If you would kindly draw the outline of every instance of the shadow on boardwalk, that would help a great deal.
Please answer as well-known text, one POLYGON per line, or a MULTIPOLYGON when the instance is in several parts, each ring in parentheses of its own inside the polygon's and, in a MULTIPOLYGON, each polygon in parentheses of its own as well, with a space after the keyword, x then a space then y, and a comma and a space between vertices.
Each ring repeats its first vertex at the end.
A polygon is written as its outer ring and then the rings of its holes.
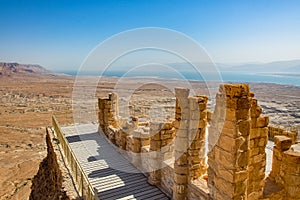
POLYGON ((64 133, 81 165, 93 187, 97 189, 99 198, 102 199, 167 199, 169 198, 158 188, 149 184, 146 177, 139 171, 127 160, 110 144, 102 133, 99 134, 97 125, 93 124, 84 124, 86 125, 81 125, 66 127, 62 128, 64 133))

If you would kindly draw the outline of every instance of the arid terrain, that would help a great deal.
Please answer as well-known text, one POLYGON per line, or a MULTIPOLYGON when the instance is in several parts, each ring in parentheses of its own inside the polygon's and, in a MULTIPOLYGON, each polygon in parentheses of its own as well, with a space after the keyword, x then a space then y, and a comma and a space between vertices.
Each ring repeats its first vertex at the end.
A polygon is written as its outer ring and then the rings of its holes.
MULTIPOLYGON (((0 75, 0 188, 0 199, 27 199, 30 193, 31 180, 36 173, 38 169, 39 164, 46 154, 45 143, 45 126, 51 126, 51 116, 54 114, 62 125, 73 123, 72 114, 72 95, 74 80, 75 78, 70 76, 43 74, 27 73, 25 72, 21 74, 12 74, 8 76, 0 75)), ((265 113, 269 115, 272 123, 289 127, 299 127, 300 121, 300 87, 271 84, 251 83, 250 85, 265 113)), ((131 114, 144 118, 153 120, 153 117, 163 118, 168 117, 172 117, 175 100, 170 90, 156 84, 149 84, 138 88, 131 96, 130 102, 131 108, 131 114)), ((108 93, 113 90, 117 78, 106 78, 97 87, 97 97, 104 96, 108 93)), ((131 79, 122 89, 123 92, 133 88, 137 85, 143 85, 143 79, 131 79)), ((200 88, 195 92, 203 94, 207 94, 203 83, 193 83, 194 88, 200 88)), ((175 87, 181 87, 180 82, 172 80, 169 84, 175 87)), ((83 110, 87 108, 83 105, 88 102, 74 102, 81 105, 83 110)), ((90 98, 93 103, 98 102, 95 96, 90 98)), ((127 100, 120 95, 120 103, 127 100)), ((93 77, 86 77, 83 81, 87 81, 93 77)), ((213 108, 213 100, 209 103, 213 108)), ((216 84, 215 91, 219 87, 216 84)), ((122 108, 119 113, 122 115, 122 108)))

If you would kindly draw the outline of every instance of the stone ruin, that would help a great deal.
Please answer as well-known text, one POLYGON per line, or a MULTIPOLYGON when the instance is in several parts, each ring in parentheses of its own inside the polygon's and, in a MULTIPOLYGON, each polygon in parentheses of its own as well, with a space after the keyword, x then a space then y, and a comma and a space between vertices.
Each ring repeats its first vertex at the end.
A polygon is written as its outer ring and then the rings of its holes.
POLYGON ((130 120, 121 119, 118 115, 118 94, 109 94, 109 98, 99 98, 98 104, 99 108, 99 132, 103 132, 111 142, 126 152, 132 163, 148 176, 148 182, 159 187, 174 200, 193 199, 218 199, 222 200, 237 199, 250 200, 261 199, 267 200, 290 199, 300 199, 300 152, 294 149, 297 142, 294 135, 288 138, 290 134, 284 131, 285 135, 273 134, 275 144, 273 151, 272 171, 269 175, 265 173, 266 165, 266 154, 265 150, 270 129, 268 116, 263 115, 262 110, 247 84, 222 84, 216 96, 216 106, 212 114, 207 111, 208 98, 204 96, 189 96, 189 89, 181 88, 175 88, 176 103, 175 118, 166 122, 156 123, 139 122, 138 118, 132 116, 130 120))

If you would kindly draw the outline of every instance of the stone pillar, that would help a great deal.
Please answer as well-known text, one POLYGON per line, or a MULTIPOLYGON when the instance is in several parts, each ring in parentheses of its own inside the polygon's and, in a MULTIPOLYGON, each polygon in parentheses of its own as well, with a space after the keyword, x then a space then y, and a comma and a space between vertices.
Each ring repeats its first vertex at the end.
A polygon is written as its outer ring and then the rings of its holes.
MULTIPOLYGON (((257 99, 252 98, 251 103, 251 121, 250 142, 249 161, 249 165, 248 190, 247 188, 248 195, 248 199, 260 199, 263 195, 263 189, 265 181, 266 155, 265 149, 268 139, 268 125, 269 119, 267 116, 261 115, 262 111, 261 107, 257 103, 257 99)), ((254 97, 254 94, 251 95, 254 97)))
POLYGON ((172 159, 174 155, 174 142, 175 130, 172 122, 165 122, 167 123, 152 124, 151 127, 152 132, 157 130, 157 134, 151 134, 150 143, 151 166, 150 166, 152 171, 151 172, 149 177, 148 182, 153 185, 159 185, 161 182, 161 169, 165 166, 163 162, 168 159, 172 159))
POLYGON ((162 124, 160 123, 151 123, 150 126, 150 167, 151 171, 149 176, 148 178, 148 182, 152 185, 160 185, 161 181, 161 175, 162 159, 161 148, 162 144, 161 139, 161 128, 162 124))
POLYGON ((108 126, 112 126, 114 128, 118 128, 118 95, 114 93, 110 93, 108 98, 99 98, 98 100, 99 112, 98 116, 99 120, 99 131, 103 131, 107 136, 110 131, 108 126))
POLYGON ((108 99, 106 98, 99 98, 98 101, 98 106, 99 110, 98 115, 98 119, 99 123, 98 132, 104 132, 105 126, 104 119, 104 115, 105 101, 108 99))
POLYGON ((118 94, 116 93, 110 93, 109 95, 109 99, 110 99, 112 104, 111 107, 111 111, 115 122, 117 122, 117 119, 119 115, 118 104, 118 94))
POLYGON ((284 185, 284 181, 280 173, 282 169, 283 159, 283 152, 289 150, 292 144, 292 140, 289 138, 285 136, 275 136, 274 139, 275 147, 274 145, 273 151, 272 170, 270 173, 269 177, 277 183, 281 184, 279 185, 284 185))
POLYGON ((142 170, 141 155, 142 157, 142 147, 150 144, 149 133, 150 132, 145 131, 142 127, 138 127, 137 129, 133 131, 131 149, 133 153, 132 156, 132 162, 138 169, 142 170))
POLYGON ((188 172, 188 162, 187 158, 188 140, 188 133, 190 113, 188 95, 189 97, 189 89, 181 88, 175 88, 176 104, 176 120, 180 123, 176 125, 178 128, 176 133, 174 149, 175 162, 174 165, 174 177, 173 200, 179 200, 186 199, 187 194, 188 172))
POLYGON ((161 144, 161 150, 160 148, 162 158, 162 162, 166 160, 172 159, 174 156, 174 144, 175 132, 175 128, 173 127, 173 123, 170 121, 163 124, 162 124, 160 132, 161 144))
POLYGON ((207 102, 208 98, 205 96, 197 96, 193 97, 189 97, 189 105, 190 113, 189 122, 188 143, 189 145, 187 153, 188 165, 188 183, 206 174, 207 166, 206 162, 205 147, 205 140, 207 120, 207 102))
POLYGON ((210 195, 212 199, 247 199, 247 186, 248 170, 249 148, 250 122, 250 106, 251 100, 249 86, 245 84, 225 84, 220 86, 219 92, 217 95, 217 102, 208 137, 215 137, 216 142, 210 146, 211 149, 208 155, 208 184, 210 195))
POLYGON ((300 199, 300 152, 295 150, 291 147, 292 143, 292 139, 285 136, 275 136, 274 141, 275 145, 273 149, 273 157, 272 170, 269 177, 279 184, 284 188, 284 195, 285 193, 284 199, 291 200, 300 199))
POLYGON ((284 152, 283 155, 283 161, 281 170, 280 174, 284 177, 281 178, 285 181, 283 186, 285 191, 286 197, 287 200, 291 200, 300 199, 300 152, 298 151, 294 151, 291 147, 290 149, 284 152))

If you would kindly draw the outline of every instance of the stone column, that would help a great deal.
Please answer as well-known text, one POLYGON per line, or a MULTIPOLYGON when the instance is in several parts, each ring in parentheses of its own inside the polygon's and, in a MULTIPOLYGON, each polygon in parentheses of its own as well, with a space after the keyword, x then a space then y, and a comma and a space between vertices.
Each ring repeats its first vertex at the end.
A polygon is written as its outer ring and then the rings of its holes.
POLYGON ((154 124, 151 125, 151 129, 152 131, 156 130, 157 132, 158 133, 152 135, 150 139, 150 152, 151 162, 150 166, 152 170, 149 177, 148 182, 153 185, 159 185, 161 182, 161 169, 165 166, 163 162, 168 159, 172 159, 174 155, 174 142, 175 130, 173 126, 172 122, 167 122, 165 123, 160 123, 156 125, 154 124))
POLYGON ((99 123, 98 132, 104 132, 105 127, 104 120, 104 116, 105 100, 108 98, 99 98, 98 101, 98 106, 99 110, 98 115, 98 119, 99 123))
POLYGON ((190 113, 188 95, 189 97, 189 89, 181 88, 175 88, 176 104, 176 119, 179 124, 176 134, 175 140, 174 151, 175 160, 174 167, 174 177, 173 200, 179 200, 186 199, 187 194, 188 172, 188 162, 187 158, 188 140, 188 133, 190 113))
POLYGON ((161 150, 160 148, 162 158, 162 162, 166 160, 172 159, 174 156, 174 145, 175 131, 175 127, 174 129, 173 124, 171 121, 163 124, 162 124, 160 132, 161 142, 161 150))
POLYGON ((161 181, 161 175, 162 159, 161 148, 162 144, 161 139, 161 128, 162 124, 160 123, 151 123, 150 126, 150 167, 151 171, 149 176, 148 178, 148 182, 152 185, 160 185, 161 181))
POLYGON ((300 151, 294 150, 291 145, 292 145, 292 139, 285 136, 275 136, 274 141, 275 145, 273 149, 273 157, 272 170, 269 177, 284 188, 284 199, 291 200, 300 199, 300 151))
POLYGON ((101 131, 101 130, 107 135, 109 131, 109 126, 114 126, 112 127, 117 128, 118 126, 118 95, 114 93, 110 93, 108 98, 100 98, 98 99, 99 113, 99 131, 101 131))
POLYGON ((247 199, 247 188, 248 168, 249 150, 248 143, 249 145, 250 125, 250 106, 251 100, 250 95, 249 86, 245 84, 225 84, 220 86, 219 92, 217 95, 217 102, 214 115, 212 121, 211 127, 209 131, 209 137, 215 136, 216 142, 210 146, 211 150, 208 155, 208 184, 210 195, 212 199, 223 199, 227 200, 236 199, 247 199))
POLYGON ((207 100, 208 100, 206 96, 197 96, 193 97, 189 97, 189 105, 190 113, 189 122, 188 143, 189 145, 187 153, 188 165, 188 183, 200 177, 206 173, 207 168, 205 150, 205 140, 207 120, 207 109, 206 111, 207 104, 207 100))
POLYGON ((111 111, 115 122, 117 122, 117 119, 119 115, 118 104, 118 94, 116 93, 110 93, 109 95, 109 99, 110 99, 112 104, 111 107, 111 111))
POLYGON ((283 161, 283 152, 289 150, 292 144, 292 140, 289 138, 285 136, 275 136, 274 139, 275 146, 273 148, 273 155, 272 166, 272 170, 270 173, 269 177, 277 183, 281 184, 279 185, 284 185, 285 183, 280 173, 281 173, 283 161))
MULTIPOLYGON (((267 116, 261 115, 262 111, 261 107, 257 103, 257 99, 252 98, 251 103, 251 122, 250 141, 249 162, 249 166, 248 189, 247 188, 248 195, 248 199, 258 199, 262 197, 264 184, 266 163, 266 154, 265 150, 268 139, 268 125, 269 119, 267 116)), ((254 98, 254 93, 250 95, 254 98)))

